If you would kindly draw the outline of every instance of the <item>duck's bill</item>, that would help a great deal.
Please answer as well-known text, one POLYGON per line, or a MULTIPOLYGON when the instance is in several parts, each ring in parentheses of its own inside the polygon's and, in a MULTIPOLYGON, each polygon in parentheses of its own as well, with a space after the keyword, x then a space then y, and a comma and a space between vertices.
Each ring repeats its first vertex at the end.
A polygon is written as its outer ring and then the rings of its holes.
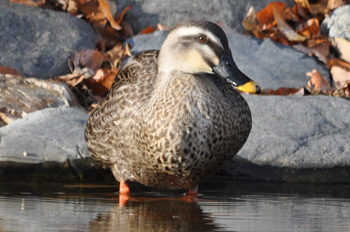
POLYGON ((260 93, 261 91, 261 90, 260 86, 255 83, 255 82, 251 80, 251 81, 248 82, 242 85, 238 86, 236 86, 236 90, 237 89, 244 92, 256 93, 260 93))
POLYGON ((232 57, 224 53, 220 60, 219 64, 213 68, 213 71, 218 75, 222 77, 227 79, 235 88, 241 91, 253 93, 260 93, 261 90, 259 86, 252 80, 240 71, 235 63, 232 58, 232 57))

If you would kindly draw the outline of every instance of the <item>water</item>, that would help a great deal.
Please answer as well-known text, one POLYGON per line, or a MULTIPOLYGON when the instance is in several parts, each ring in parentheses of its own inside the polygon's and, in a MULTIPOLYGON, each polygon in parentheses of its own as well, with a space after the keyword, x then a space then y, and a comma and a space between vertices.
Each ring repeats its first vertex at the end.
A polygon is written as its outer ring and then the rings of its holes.
POLYGON ((213 178, 201 184, 199 189, 200 193, 197 202, 189 202, 184 199, 181 191, 160 191, 135 184, 131 185, 132 193, 131 198, 125 206, 119 206, 116 186, 108 186, 86 185, 82 186, 30 185, 0 185, 0 231, 153 231, 317 231, 350 231, 350 185, 322 185, 243 182, 230 179, 213 178))

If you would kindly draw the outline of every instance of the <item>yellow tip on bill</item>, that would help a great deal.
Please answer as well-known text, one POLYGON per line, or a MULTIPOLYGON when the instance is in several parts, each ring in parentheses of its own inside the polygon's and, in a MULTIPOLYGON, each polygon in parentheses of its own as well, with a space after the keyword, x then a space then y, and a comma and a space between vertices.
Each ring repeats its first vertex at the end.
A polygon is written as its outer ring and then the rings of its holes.
POLYGON ((260 86, 258 86, 254 81, 250 81, 244 84, 245 85, 237 86, 236 88, 241 91, 252 93, 260 93, 260 86))

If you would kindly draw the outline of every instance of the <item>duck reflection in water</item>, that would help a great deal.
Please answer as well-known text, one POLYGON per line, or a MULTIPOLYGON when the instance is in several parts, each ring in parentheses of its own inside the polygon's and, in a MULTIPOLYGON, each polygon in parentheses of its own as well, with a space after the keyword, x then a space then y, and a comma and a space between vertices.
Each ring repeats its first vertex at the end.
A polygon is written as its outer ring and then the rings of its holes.
POLYGON ((102 213, 98 215, 96 219, 89 224, 89 231, 168 231, 218 231, 219 227, 214 222, 208 213, 203 212, 200 206, 195 202, 185 202, 180 200, 176 201, 169 201, 154 199, 154 201, 136 202, 129 201, 128 207, 122 207, 116 206, 108 213, 102 213))

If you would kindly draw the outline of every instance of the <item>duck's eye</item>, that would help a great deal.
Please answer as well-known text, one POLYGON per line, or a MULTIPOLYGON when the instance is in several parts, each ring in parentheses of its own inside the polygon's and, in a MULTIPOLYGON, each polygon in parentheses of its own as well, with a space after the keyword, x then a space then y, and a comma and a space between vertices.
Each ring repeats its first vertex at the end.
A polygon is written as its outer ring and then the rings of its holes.
POLYGON ((206 43, 207 41, 207 37, 204 35, 199 35, 198 37, 198 41, 202 43, 206 43))

